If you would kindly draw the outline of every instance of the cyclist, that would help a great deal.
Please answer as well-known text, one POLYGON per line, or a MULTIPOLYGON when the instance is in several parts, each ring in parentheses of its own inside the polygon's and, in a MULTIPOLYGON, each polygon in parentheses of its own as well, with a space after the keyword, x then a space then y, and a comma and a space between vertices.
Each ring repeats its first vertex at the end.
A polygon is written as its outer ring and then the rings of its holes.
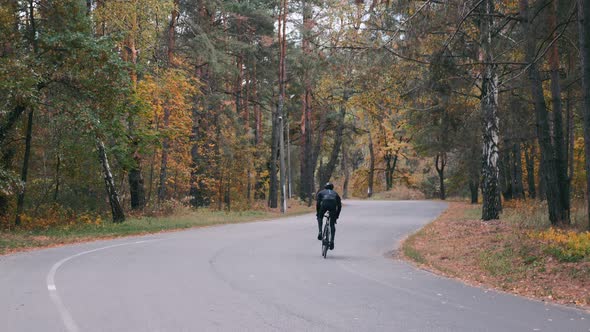
POLYGON ((317 218, 319 231, 318 236, 318 240, 322 240, 322 231, 323 217, 326 211, 330 211, 330 221, 332 232, 329 246, 330 250, 334 250, 335 227, 336 221, 340 214, 342 206, 341 203, 341 199, 337 192, 334 191, 334 185, 329 182, 324 185, 324 190, 319 191, 316 197, 317 202, 316 205, 317 218))

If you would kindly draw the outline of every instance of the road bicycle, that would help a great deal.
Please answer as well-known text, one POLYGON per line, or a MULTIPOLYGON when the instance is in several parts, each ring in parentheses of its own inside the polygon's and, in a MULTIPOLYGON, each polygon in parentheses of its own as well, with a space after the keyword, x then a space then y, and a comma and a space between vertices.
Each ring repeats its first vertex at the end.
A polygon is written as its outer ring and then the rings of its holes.
POLYGON ((330 220, 330 212, 328 211, 323 215, 324 221, 324 228, 322 234, 322 255, 325 259, 326 258, 328 249, 329 249, 331 232, 332 232, 330 220))

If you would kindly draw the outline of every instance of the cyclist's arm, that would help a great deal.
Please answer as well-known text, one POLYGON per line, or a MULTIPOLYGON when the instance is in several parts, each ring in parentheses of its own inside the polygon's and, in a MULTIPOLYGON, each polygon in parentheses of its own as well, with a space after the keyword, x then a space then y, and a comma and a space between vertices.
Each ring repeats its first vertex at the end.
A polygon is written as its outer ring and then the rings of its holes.
POLYGON ((337 217, 339 217, 342 207, 341 201, 341 197, 337 194, 336 196, 337 204, 337 217))
POLYGON ((316 194, 316 215, 319 217, 321 203, 322 199, 322 195, 321 192, 318 192, 317 196, 316 194))

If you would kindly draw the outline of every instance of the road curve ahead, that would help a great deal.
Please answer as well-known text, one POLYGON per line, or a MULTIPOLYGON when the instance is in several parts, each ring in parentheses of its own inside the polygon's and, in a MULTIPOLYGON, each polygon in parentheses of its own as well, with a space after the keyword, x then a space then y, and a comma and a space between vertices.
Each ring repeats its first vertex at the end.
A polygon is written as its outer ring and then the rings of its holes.
POLYGON ((262 222, 195 229, 187 231, 83 244, 0 257, 0 331, 262 331, 590 331, 590 314, 579 310, 546 304, 496 292, 475 288, 422 271, 390 257, 402 237, 435 218, 445 207, 443 203, 423 202, 347 201, 337 227, 336 247, 324 260, 320 255, 320 242, 316 240, 317 228, 312 215, 262 222))

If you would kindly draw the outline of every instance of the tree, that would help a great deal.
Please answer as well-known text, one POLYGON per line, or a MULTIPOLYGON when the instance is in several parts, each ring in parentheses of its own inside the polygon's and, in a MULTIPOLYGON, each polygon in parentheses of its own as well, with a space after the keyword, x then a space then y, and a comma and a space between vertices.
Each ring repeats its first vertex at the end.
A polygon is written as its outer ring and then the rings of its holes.
MULTIPOLYGON (((587 182, 587 191, 590 192, 590 42, 588 41, 590 34, 590 6, 582 0, 577 0, 579 38, 579 43, 580 47, 582 75, 583 99, 584 136, 585 146, 585 167, 587 182)), ((590 210, 590 195, 588 195, 588 207, 590 210)), ((590 227, 590 218, 589 220, 589 229, 590 227)))

